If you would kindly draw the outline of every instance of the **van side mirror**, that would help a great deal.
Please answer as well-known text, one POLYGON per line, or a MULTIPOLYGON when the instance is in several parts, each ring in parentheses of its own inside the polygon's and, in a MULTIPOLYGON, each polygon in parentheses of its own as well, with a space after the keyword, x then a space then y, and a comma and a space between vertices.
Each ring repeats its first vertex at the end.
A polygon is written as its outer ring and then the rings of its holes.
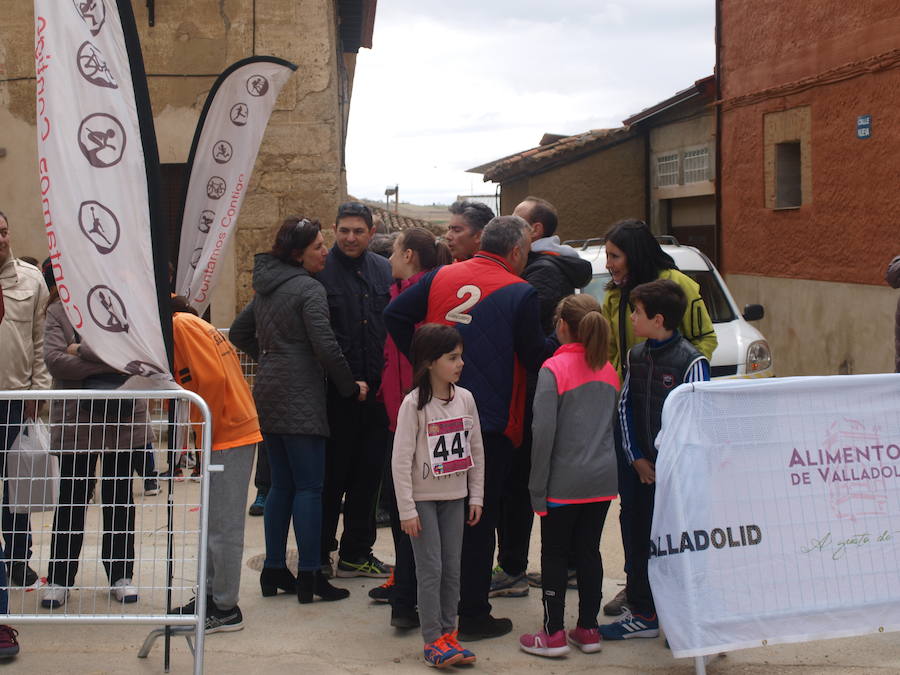
POLYGON ((743 317, 746 321, 757 321, 764 318, 764 307, 759 304, 749 304, 744 306, 743 317))

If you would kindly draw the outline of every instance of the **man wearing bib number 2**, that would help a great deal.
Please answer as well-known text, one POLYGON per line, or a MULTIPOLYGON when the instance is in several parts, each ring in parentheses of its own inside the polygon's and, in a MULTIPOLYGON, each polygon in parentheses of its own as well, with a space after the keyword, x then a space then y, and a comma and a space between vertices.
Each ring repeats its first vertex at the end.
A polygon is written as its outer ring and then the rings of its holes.
POLYGON ((415 285, 396 298, 385 311, 385 321, 389 332, 401 351, 408 355, 415 326, 422 321, 456 326, 466 345, 466 363, 460 378, 460 386, 471 391, 478 406, 485 452, 484 512, 478 524, 466 529, 463 542, 459 612, 459 636, 461 640, 474 640, 500 636, 513 629, 510 619, 491 617, 488 598, 495 547, 495 530, 506 476, 516 457, 515 449, 521 444, 525 397, 525 370, 537 370, 556 345, 545 338, 540 326, 538 297, 534 289, 519 276, 524 268, 530 248, 531 228, 517 215, 493 218, 484 228, 480 241, 481 248, 472 259, 442 267, 426 275, 415 285))

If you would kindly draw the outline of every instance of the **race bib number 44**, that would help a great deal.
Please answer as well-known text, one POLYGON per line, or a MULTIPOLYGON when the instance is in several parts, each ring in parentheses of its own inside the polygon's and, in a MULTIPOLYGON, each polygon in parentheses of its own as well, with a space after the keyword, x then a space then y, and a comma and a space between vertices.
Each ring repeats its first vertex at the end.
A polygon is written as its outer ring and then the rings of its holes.
POLYGON ((472 419, 468 417, 459 417, 443 420, 429 421, 426 433, 432 472, 435 477, 466 471, 473 466, 468 437, 469 431, 472 426, 472 419))

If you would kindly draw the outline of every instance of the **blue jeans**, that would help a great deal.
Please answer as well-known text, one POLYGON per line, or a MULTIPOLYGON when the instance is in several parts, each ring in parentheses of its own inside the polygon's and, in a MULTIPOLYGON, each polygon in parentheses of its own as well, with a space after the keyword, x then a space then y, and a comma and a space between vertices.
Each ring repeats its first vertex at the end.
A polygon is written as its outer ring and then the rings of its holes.
POLYGON ((264 515, 266 554, 264 566, 270 568, 285 567, 288 531, 292 517, 299 556, 299 571, 310 571, 319 569, 321 564, 320 549, 322 518, 322 490, 325 467, 325 438, 320 436, 295 434, 276 434, 263 432, 263 436, 267 447, 272 483, 266 499, 264 515))
MULTIPOLYGON (((7 485, 5 480, 2 492, 2 514, 0 514, 0 524, 5 542, 3 559, 26 563, 31 557, 32 547, 30 516, 26 513, 13 514, 9 507, 9 494, 7 485)), ((23 402, 19 400, 0 401, 0 440, 3 451, 0 455, 0 478, 5 478, 6 451, 10 448, 21 430, 23 419, 23 402)))

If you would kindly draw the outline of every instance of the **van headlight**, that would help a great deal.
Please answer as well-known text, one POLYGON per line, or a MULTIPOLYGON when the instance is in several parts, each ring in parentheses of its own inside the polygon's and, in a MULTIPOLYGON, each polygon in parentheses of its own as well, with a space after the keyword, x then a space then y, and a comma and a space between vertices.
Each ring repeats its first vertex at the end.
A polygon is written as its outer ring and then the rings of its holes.
POLYGON ((752 342, 747 351, 746 370, 746 374, 754 374, 765 370, 770 367, 772 362, 770 348, 765 340, 752 342))

